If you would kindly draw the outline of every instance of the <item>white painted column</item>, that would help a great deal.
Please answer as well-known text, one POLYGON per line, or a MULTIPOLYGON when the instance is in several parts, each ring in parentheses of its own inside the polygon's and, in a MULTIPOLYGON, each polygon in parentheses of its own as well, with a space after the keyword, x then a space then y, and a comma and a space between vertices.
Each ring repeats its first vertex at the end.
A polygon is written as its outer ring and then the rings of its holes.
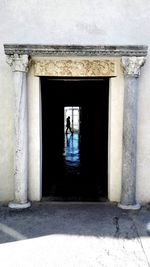
POLYGON ((28 156, 27 125, 27 97, 26 78, 26 74, 28 70, 28 65, 29 61, 28 59, 28 55, 20 55, 16 54, 7 57, 7 63, 11 66, 13 74, 13 79, 14 101, 14 123, 15 125, 14 142, 15 140, 14 157, 14 201, 8 204, 10 208, 19 209, 30 207, 30 203, 27 198, 28 192, 28 156))
POLYGON ((138 80, 140 73, 140 68, 144 65, 145 59, 144 57, 122 57, 122 65, 124 72, 124 83, 125 81, 124 90, 124 104, 123 127, 123 150, 122 161, 123 159, 122 166, 122 181, 121 202, 118 207, 125 209, 139 209, 140 205, 136 201, 136 165, 137 143, 137 106, 138 84, 138 80))

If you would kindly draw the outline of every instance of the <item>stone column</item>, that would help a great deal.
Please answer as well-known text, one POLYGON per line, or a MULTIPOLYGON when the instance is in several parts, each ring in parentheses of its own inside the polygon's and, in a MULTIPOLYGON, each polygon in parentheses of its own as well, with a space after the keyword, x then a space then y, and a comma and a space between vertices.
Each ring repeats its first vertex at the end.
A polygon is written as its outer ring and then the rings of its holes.
POLYGON ((19 55, 15 54, 7 57, 7 63, 11 66, 13 74, 13 79, 14 101, 14 120, 15 128, 14 139, 15 143, 14 152, 14 191, 14 201, 8 204, 10 208, 21 209, 25 208, 30 207, 30 203, 27 199, 28 183, 28 154, 27 131, 27 97, 26 78, 26 74, 28 70, 28 65, 29 61, 28 59, 28 55, 19 55))
POLYGON ((121 198, 121 202, 118 206, 123 209, 139 209, 140 205, 136 201, 136 164, 137 142, 137 106, 138 84, 138 80, 140 73, 140 69, 143 64, 144 66, 145 58, 143 57, 122 57, 122 65, 124 73, 124 104, 123 127, 123 149, 122 162, 123 160, 122 167, 122 185, 121 198))

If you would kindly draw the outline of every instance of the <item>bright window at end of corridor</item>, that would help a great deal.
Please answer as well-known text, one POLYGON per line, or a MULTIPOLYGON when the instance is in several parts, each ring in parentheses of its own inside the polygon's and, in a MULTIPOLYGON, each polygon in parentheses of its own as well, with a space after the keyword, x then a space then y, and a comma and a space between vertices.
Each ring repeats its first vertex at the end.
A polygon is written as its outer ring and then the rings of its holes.
POLYGON ((72 132, 77 133, 79 133, 80 127, 79 128, 80 112, 80 108, 78 107, 68 107, 70 106, 64 108, 64 131, 66 131, 67 123, 68 125, 67 120, 68 117, 70 121, 69 123, 72 131, 72 132))

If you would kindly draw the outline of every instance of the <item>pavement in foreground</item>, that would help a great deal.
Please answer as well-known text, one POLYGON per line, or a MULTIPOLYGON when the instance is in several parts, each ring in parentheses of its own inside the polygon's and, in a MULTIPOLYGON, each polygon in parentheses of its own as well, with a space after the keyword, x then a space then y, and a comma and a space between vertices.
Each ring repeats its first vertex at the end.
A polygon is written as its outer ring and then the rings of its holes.
POLYGON ((116 267, 129 266, 133 267, 142 266, 140 267, 150 266, 150 205, 144 206, 138 211, 125 211, 118 208, 116 204, 104 203, 54 203, 43 201, 45 202, 32 203, 32 207, 28 209, 19 211, 10 210, 7 206, 0 206, 0 267, 8 266, 15 267, 54 267, 77 267, 107 266, 116 267))

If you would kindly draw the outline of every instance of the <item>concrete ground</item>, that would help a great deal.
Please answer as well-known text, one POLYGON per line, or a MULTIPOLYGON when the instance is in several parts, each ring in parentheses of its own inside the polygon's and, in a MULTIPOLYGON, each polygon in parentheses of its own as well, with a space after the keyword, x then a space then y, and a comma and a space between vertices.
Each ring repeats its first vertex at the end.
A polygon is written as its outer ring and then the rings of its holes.
POLYGON ((49 266, 66 267, 84 267, 109 266, 113 267, 132 266, 130 267, 139 266, 143 267, 150 266, 150 205, 143 207, 138 211, 125 211, 118 208, 115 204, 105 203, 53 203, 44 201, 39 203, 32 203, 32 207, 28 209, 20 211, 11 210, 6 206, 0 206, 0 267, 8 266, 15 267, 45 267, 49 266))

